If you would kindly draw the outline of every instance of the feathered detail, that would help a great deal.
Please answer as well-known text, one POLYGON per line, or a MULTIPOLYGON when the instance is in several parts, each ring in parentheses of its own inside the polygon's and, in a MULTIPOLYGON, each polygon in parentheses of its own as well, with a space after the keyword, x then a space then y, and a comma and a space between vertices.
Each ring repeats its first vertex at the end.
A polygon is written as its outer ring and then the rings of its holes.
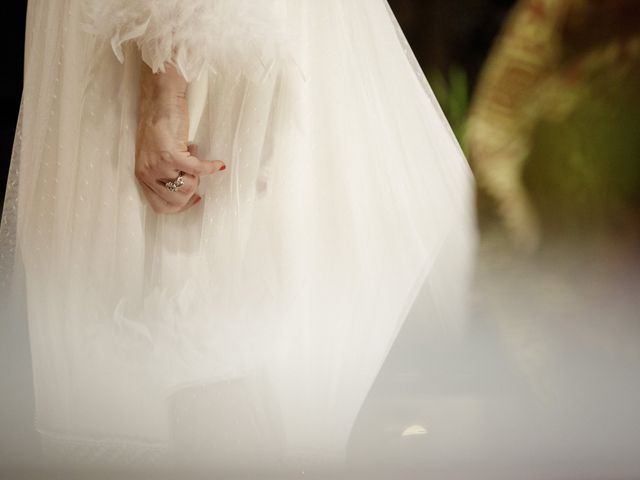
POLYGON ((84 0, 84 18, 83 29, 110 42, 113 51, 120 62, 124 61, 123 44, 133 40, 138 46, 143 60, 155 72, 164 72, 165 63, 173 64, 187 81, 195 80, 205 69, 210 68, 215 72, 236 73, 252 77, 266 73, 275 63, 286 61, 292 34, 282 27, 287 8, 281 0, 84 0))

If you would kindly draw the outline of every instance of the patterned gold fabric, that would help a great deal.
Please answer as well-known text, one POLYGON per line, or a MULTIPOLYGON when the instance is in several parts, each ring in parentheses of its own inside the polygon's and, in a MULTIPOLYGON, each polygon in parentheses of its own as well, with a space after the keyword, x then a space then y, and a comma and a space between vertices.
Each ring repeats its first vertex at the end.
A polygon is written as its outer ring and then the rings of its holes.
POLYGON ((517 244, 526 249, 534 249, 538 243, 540 234, 537 217, 521 181, 522 170, 532 147, 534 129, 541 119, 558 120, 564 118, 589 92, 589 84, 603 71, 615 71, 622 75, 640 60, 640 11, 635 0, 619 0, 608 2, 592 0, 521 0, 514 8, 496 42, 479 80, 469 118, 467 138, 471 158, 480 184, 496 201, 502 218, 517 244))

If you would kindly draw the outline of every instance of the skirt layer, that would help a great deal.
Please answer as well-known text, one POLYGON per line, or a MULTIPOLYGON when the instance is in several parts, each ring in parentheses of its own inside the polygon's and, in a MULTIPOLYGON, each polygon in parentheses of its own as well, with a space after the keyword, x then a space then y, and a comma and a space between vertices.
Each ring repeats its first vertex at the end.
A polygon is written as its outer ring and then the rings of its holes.
MULTIPOLYGON (((24 91, 3 217, 4 288, 12 302, 26 301, 33 364, 37 427, 51 443, 70 441, 90 449, 115 444, 123 451, 161 451, 189 457, 228 459, 342 459, 352 424, 417 294, 437 296, 439 306, 462 305, 475 241, 472 176, 462 153, 385 1, 288 1, 288 23, 297 36, 291 64, 273 67, 260 79, 211 71, 206 104, 195 138, 204 158, 225 160, 227 170, 201 180, 202 203, 179 215, 157 215, 147 206, 133 174, 140 57, 131 45, 120 65, 108 46, 80 32, 75 2, 30 2, 24 91), (199 418, 200 433, 179 427, 183 417, 199 418), (234 431, 241 440, 229 443, 234 431)), ((461 335, 465 325, 459 308, 432 309, 447 336, 461 335)))

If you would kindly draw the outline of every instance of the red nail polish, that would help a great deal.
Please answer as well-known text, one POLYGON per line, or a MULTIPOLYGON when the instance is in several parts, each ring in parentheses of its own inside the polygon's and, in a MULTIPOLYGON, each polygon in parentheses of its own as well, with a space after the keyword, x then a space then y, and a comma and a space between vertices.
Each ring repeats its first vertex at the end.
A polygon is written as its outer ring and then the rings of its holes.
POLYGON ((221 171, 226 169, 226 165, 224 165, 218 170, 221 171))

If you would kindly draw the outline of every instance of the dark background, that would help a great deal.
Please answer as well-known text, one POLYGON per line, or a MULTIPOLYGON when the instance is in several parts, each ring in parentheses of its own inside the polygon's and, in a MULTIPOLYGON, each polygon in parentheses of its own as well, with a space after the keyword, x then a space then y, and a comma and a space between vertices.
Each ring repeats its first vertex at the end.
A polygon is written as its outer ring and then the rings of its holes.
MULTIPOLYGON (((514 0, 389 0, 390 4, 428 78, 436 72, 447 72, 452 65, 459 65, 465 70, 472 85, 507 12, 514 0)), ((22 88, 24 35, 27 1, 11 1, 10 21, 4 22, 4 28, 0 30, 0 40, 5 47, 0 65, 0 154, 2 159, 0 177, 4 192, 11 153, 22 88)))
POLYGON ((2 185, 2 200, 4 200, 4 191, 6 184, 6 179, 10 158, 22 90, 22 85, 24 37, 26 14, 26 0, 11 2, 12 11, 8 20, 3 22, 3 27, 0 31, 0 41, 3 46, 3 59, 0 63, 0 150, 2 169, 1 175, 2 185))

